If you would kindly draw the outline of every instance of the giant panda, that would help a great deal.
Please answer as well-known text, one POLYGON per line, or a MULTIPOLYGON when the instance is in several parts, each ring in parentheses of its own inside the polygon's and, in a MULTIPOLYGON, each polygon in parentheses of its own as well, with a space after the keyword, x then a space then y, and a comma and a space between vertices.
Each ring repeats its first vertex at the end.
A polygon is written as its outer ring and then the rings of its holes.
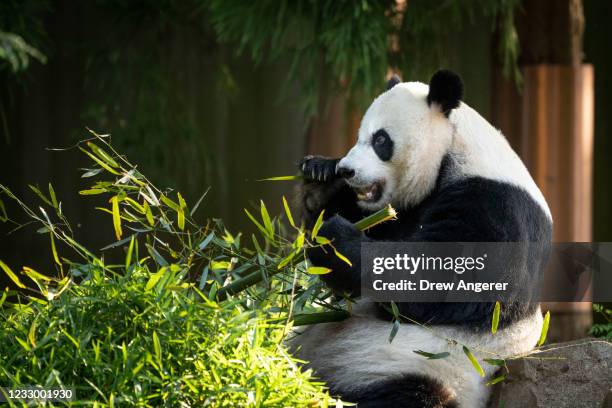
POLYGON ((483 379, 475 370, 457 342, 468 344, 478 360, 492 357, 479 350, 492 351, 503 357, 519 355, 534 348, 540 335, 543 321, 538 301, 509 301, 503 305, 498 333, 491 335, 492 303, 401 303, 397 305, 401 315, 426 323, 426 327, 403 321, 393 341, 389 342, 391 319, 388 307, 360 298, 360 244, 369 241, 465 242, 505 242, 536 243, 539 251, 526 251, 515 262, 514 275, 525 286, 531 285, 545 265, 552 234, 552 220, 548 205, 523 163, 500 132, 462 101, 463 85, 457 74, 441 69, 433 75, 428 85, 417 82, 401 82, 396 76, 390 80, 385 91, 374 100, 362 118, 356 143, 343 158, 307 156, 298 164, 304 177, 297 196, 305 223, 311 227, 323 209, 326 218, 318 234, 332 240, 335 247, 351 261, 352 267, 321 247, 310 249, 307 255, 310 263, 332 269, 322 280, 338 294, 349 294, 355 298, 351 317, 341 322, 317 324, 297 333, 291 343, 297 355, 330 387, 331 393, 362 407, 482 407, 486 405, 490 389, 484 382, 496 372, 496 366, 481 363, 486 375, 483 379), (390 203, 398 212, 397 220, 377 225, 363 234, 352 223, 390 203), (447 358, 428 360, 413 351, 451 352, 447 358))

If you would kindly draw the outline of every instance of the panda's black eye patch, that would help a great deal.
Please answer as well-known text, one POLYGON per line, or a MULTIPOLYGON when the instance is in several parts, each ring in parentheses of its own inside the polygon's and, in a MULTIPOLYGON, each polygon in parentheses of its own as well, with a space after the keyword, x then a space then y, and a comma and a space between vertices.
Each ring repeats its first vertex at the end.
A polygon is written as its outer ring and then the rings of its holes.
POLYGON ((386 161, 390 160, 393 154, 393 142, 386 131, 384 129, 380 129, 374 133, 372 137, 372 145, 375 152, 382 161, 386 161))

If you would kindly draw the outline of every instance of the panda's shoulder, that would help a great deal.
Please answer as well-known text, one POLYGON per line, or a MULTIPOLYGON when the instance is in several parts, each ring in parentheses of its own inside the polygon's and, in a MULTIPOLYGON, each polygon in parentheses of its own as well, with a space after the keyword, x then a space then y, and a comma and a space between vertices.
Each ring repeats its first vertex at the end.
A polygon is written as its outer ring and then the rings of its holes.
POLYGON ((482 232, 482 237, 495 241, 518 241, 539 239, 549 233, 550 222, 545 211, 538 202, 526 189, 510 183, 474 176, 455 180, 441 185, 431 198, 425 216, 431 220, 451 224, 456 228, 461 228, 466 231, 482 232))

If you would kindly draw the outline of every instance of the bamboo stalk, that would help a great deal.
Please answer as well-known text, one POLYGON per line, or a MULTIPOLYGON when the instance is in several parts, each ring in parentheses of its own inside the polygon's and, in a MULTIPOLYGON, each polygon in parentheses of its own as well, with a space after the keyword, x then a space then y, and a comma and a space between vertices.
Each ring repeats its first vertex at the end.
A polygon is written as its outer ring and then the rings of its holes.
MULTIPOLYGON (((259 270, 251 273, 225 286, 218 291, 217 298, 220 301, 226 300, 227 296, 236 294, 262 281, 263 279, 263 273, 259 270)), ((383 222, 397 218, 397 214, 394 208, 389 203, 386 207, 366 217, 354 224, 359 230, 364 231, 383 222)), ((304 260, 304 253, 301 252, 294 257, 293 262, 298 263, 304 260)), ((272 276, 281 270, 273 271, 268 276, 272 276)))

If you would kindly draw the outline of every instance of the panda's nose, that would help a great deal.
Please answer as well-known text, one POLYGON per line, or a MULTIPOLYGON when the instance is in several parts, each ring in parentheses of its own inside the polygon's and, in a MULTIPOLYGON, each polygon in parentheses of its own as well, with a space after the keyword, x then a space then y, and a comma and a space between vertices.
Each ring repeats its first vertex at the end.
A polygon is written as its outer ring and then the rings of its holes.
POLYGON ((348 179, 352 178, 355 174, 355 172, 353 169, 343 166, 339 166, 336 172, 339 177, 343 178, 348 179))

